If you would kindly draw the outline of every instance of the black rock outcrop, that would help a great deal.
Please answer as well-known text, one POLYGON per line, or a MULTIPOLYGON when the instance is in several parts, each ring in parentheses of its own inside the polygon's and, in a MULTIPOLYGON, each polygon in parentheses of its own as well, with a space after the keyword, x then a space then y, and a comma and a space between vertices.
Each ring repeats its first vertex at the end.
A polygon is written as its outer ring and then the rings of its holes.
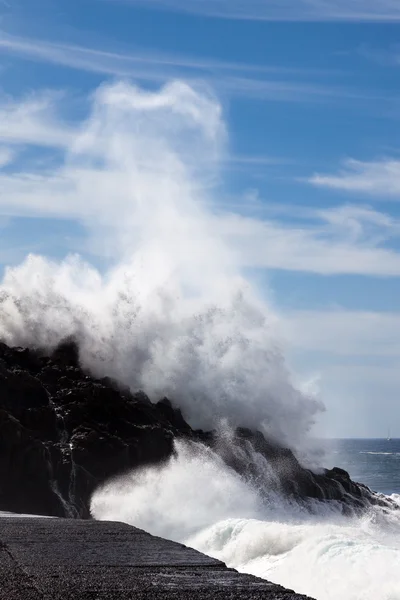
POLYGON ((108 378, 96 379, 80 368, 77 348, 73 342, 65 342, 49 357, 38 351, 24 348, 11 348, 0 342, 0 510, 41 515, 77 517, 89 517, 90 498, 96 487, 110 478, 131 469, 168 460, 174 452, 173 438, 183 438, 215 447, 228 464, 263 490, 275 485, 281 493, 300 502, 309 499, 336 501, 345 512, 362 510, 373 503, 391 507, 389 500, 352 481, 346 471, 335 469, 318 474, 303 468, 290 450, 279 447, 267 441, 261 433, 239 428, 228 443, 223 442, 212 432, 193 431, 180 412, 165 398, 154 405, 143 392, 134 393, 124 389, 108 378), (254 451, 265 461, 267 471, 275 476, 267 478, 254 463, 254 451))

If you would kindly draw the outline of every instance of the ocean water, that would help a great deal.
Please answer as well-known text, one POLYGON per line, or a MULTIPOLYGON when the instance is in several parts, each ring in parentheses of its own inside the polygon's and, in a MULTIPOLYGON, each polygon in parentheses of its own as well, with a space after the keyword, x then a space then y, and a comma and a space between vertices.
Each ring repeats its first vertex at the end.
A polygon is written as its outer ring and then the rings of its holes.
POLYGON ((353 479, 363 483, 375 491, 385 494, 400 494, 400 439, 347 439, 345 440, 333 440, 326 443, 328 450, 328 466, 340 466, 348 471, 353 479))
POLYGON ((327 466, 339 466, 348 470, 353 478, 367 484, 376 491, 390 495, 399 506, 399 510, 387 511, 375 507, 361 518, 342 517, 335 503, 313 503, 306 508, 273 494, 267 503, 261 502, 256 490, 249 487, 211 451, 194 451, 181 442, 177 444, 177 456, 161 469, 149 468, 113 482, 98 491, 92 500, 92 514, 99 519, 121 520, 143 528, 154 534, 182 542, 218 559, 242 572, 251 573, 321 600, 400 600, 400 499, 399 490, 400 440, 336 440, 327 442, 327 466))

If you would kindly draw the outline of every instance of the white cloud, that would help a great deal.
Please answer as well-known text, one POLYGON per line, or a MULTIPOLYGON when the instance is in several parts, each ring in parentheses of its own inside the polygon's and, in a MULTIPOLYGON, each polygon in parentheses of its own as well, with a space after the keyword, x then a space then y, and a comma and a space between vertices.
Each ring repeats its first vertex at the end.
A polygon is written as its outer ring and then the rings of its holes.
POLYGON ((321 430, 335 437, 377 437, 386 435, 388 426, 392 424, 392 435, 400 436, 400 412, 398 399, 400 383, 400 312, 375 312, 338 308, 315 310, 293 310, 282 315, 281 327, 290 349, 290 359, 297 372, 308 378, 317 377, 320 391, 327 409, 322 417, 321 430))
POLYGON ((14 151, 9 148, 0 146, 0 169, 10 164, 14 159, 15 154, 14 151))
MULTIPOLYGON (((400 360, 400 312, 374 312, 338 309, 332 310, 312 310, 294 311, 285 315, 284 321, 286 329, 286 334, 292 345, 303 351, 322 352, 349 360, 350 356, 357 360, 361 357, 381 357, 387 360, 391 358, 400 360)), ((328 359, 332 361, 332 356, 328 359)))
POLYGON ((216 80, 216 84, 221 88, 235 95, 241 95, 252 98, 289 101, 287 102, 324 101, 334 102, 339 99, 346 100, 366 100, 371 99, 371 94, 366 92, 356 92, 346 88, 336 86, 304 81, 253 78, 235 75, 235 76, 227 77, 220 81, 216 80))
POLYGON ((70 44, 62 44, 41 40, 18 37, 0 33, 0 51, 29 60, 51 63, 80 70, 121 77, 128 77, 147 82, 165 82, 173 78, 184 78, 194 85, 200 80, 205 81, 224 93, 250 98, 294 102, 352 100, 375 100, 369 92, 359 92, 343 87, 319 83, 312 80, 323 72, 316 70, 293 69, 277 66, 253 65, 174 55, 152 53, 142 50, 138 50, 128 53, 109 51, 70 44), (304 80, 305 76, 311 80, 304 80))
POLYGON ((397 0, 382 0, 378 1, 372 0, 318 0, 120 0, 135 5, 150 6, 164 10, 171 10, 205 15, 228 19, 272 20, 283 21, 328 21, 332 20, 357 21, 400 21, 400 7, 397 0))
POLYGON ((400 276, 400 254, 383 246, 384 241, 400 234, 400 224, 386 215, 372 210, 348 206, 324 211, 307 210, 309 220, 298 223, 267 219, 257 219, 238 215, 224 216, 219 225, 224 236, 236 250, 238 259, 244 266, 310 272, 327 275, 340 274, 356 274, 382 276, 400 276))
POLYGON ((389 215, 375 210, 369 207, 360 205, 342 205, 332 209, 320 209, 314 212, 331 227, 332 232, 343 239, 351 240, 356 243, 366 243, 378 245, 391 237, 399 236, 400 232, 400 222, 389 215))
POLYGON ((176 54, 160 53, 136 48, 129 52, 122 52, 107 50, 74 44, 59 43, 45 40, 13 36, 0 31, 0 51, 31 60, 47 62, 77 69, 119 76, 130 76, 147 80, 164 81, 177 73, 176 69, 192 72, 199 73, 222 73, 226 75, 231 73, 260 74, 276 73, 297 74, 318 74, 320 71, 296 69, 264 64, 260 65, 225 61, 198 57, 184 56, 176 54))
MULTIPOLYGON (((154 102, 154 113, 179 104, 178 98, 185 98, 184 107, 188 114, 181 114, 179 118, 201 123, 204 134, 211 139, 222 139, 220 116, 221 109, 212 97, 200 96, 184 83, 175 83, 166 87, 163 93, 151 98, 139 89, 133 97, 130 85, 122 83, 99 88, 95 95, 92 116, 85 122, 68 127, 58 116, 57 95, 49 93, 18 101, 9 101, 6 107, 0 107, 0 114, 8 115, 0 129, 0 141, 4 135, 7 141, 21 144, 32 143, 43 146, 55 145, 65 150, 64 160, 50 171, 38 168, 15 169, 0 173, 0 213, 10 216, 43 216, 77 220, 93 230, 100 225, 109 232, 114 227, 121 227, 119 239, 124 240, 136 229, 131 217, 132 206, 127 200, 126 190, 134 186, 138 195, 147 194, 150 184, 155 196, 173 192, 169 165, 136 146, 135 126, 129 124, 130 114, 136 114, 141 102, 148 107, 154 102), (127 158, 134 149, 135 165, 127 168, 127 158), (126 125, 121 129, 118 113, 123 113, 126 125)), ((256 189, 243 198, 246 215, 234 213, 216 199, 212 200, 214 213, 208 216, 208 227, 230 247, 237 263, 244 267, 257 267, 310 272, 322 274, 357 274, 377 276, 400 276, 400 254, 385 246, 386 241, 399 235, 400 223, 386 214, 367 207, 343 206, 330 210, 302 209, 288 206, 279 218, 268 215, 268 206, 259 196, 256 189), (248 215, 258 211, 258 218, 248 215)), ((226 158, 219 146, 202 153, 197 137, 186 141, 190 148, 185 159, 189 168, 205 174, 201 184, 207 186, 226 158)), ((265 158, 248 157, 248 164, 265 162, 265 158)), ((181 153, 183 140, 175 139, 181 153)), ((162 127, 173 128, 172 119, 162 127)), ((246 163, 246 157, 240 157, 240 161, 246 163)))
POLYGON ((387 198, 400 199, 400 161, 395 159, 387 159, 376 161, 366 162, 350 159, 345 162, 344 167, 336 175, 320 174, 315 174, 307 181, 316 186, 324 187, 351 192, 360 192, 378 197, 387 198))
POLYGON ((33 94, 21 100, 6 99, 0 98, 0 143, 17 144, 29 144, 41 146, 66 148, 72 141, 75 134, 71 127, 66 125, 56 113, 57 101, 60 95, 53 92, 42 92, 37 94, 33 94))
MULTIPOLYGON (((252 218, 239 215, 222 213, 209 222, 210 231, 217 232, 232 249, 238 263, 243 267, 252 267, 311 272, 324 275, 343 274, 359 274, 369 276, 400 276, 400 253, 378 245, 399 232, 399 224, 382 213, 367 212, 367 218, 348 207, 349 216, 343 217, 343 210, 322 212, 320 220, 312 224, 304 222, 296 225, 274 220, 252 218), (371 222, 367 219, 372 216, 376 219, 371 222)), ((92 221, 112 224, 113 216, 107 212, 102 215, 102 209, 109 194, 113 193, 117 205, 123 210, 123 189, 119 188, 120 176, 119 170, 104 172, 88 169, 68 169, 54 176, 29 174, 0 176, 0 211, 8 215, 21 216, 32 216, 37 215, 76 219, 89 225, 92 221), (93 202, 87 199, 93 195, 93 202)))
POLYGON ((263 72, 274 71, 275 67, 259 67, 243 64, 238 64, 220 61, 205 60, 175 55, 157 54, 144 51, 138 51, 130 53, 123 53, 70 44, 64 44, 43 40, 11 36, 2 32, 0 36, 0 48, 5 52, 28 59, 61 65, 75 69, 119 76, 132 76, 148 80, 163 81, 172 75, 175 67, 184 68, 200 71, 210 71, 215 70, 228 71, 263 72))

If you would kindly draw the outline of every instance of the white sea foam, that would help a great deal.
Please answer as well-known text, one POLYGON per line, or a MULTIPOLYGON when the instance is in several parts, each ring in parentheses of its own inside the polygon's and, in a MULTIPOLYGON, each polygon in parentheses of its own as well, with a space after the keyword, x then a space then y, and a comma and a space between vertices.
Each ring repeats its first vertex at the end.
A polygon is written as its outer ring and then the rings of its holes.
MULTIPOLYGON (((185 543, 242 571, 254 574, 321 600, 400 600, 400 579, 398 573, 400 562, 400 516, 394 511, 387 514, 376 508, 363 518, 344 518, 334 503, 314 503, 312 515, 307 509, 271 494, 268 501, 261 501, 256 489, 248 486, 211 451, 179 442, 177 446, 177 456, 167 465, 157 469, 149 468, 120 479, 97 491, 92 500, 92 514, 99 519, 121 520, 145 529, 152 533, 185 543)), ((400 500, 393 494, 392 500, 400 500)))
POLYGON ((331 522, 322 514, 319 520, 298 524, 283 520, 279 522, 264 520, 230 519, 218 523, 189 540, 189 544, 204 552, 220 559, 239 570, 257 575, 322 600, 395 600, 400 599, 400 583, 398 573, 400 561, 400 542, 397 533, 384 532, 367 521, 354 520, 346 523, 331 522))
POLYGON ((400 455, 400 453, 398 452, 386 452, 364 451, 360 451, 360 454, 376 455, 389 456, 396 456, 400 455))

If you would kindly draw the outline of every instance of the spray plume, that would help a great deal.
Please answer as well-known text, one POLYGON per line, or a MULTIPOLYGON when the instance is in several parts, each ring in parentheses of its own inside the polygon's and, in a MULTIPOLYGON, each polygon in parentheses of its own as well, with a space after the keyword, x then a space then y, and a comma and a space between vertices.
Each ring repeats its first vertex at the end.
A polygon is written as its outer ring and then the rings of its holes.
MULTIPOLYGON (((10 344, 52 349, 68 335, 78 339, 82 364, 96 374, 110 376, 134 389, 143 388, 154 401, 167 394, 193 426, 212 427, 222 418, 234 425, 262 428, 266 434, 295 448, 300 444, 321 406, 315 399, 294 388, 279 347, 275 315, 242 273, 234 249, 223 238, 212 184, 219 178, 219 164, 228 142, 220 104, 208 90, 194 88, 176 81, 155 92, 144 91, 125 82, 102 85, 93 95, 91 112, 67 147, 62 165, 53 173, 36 177, 32 193, 37 213, 75 219, 87 228, 89 249, 106 254, 109 267, 101 272, 74 254, 59 263, 31 254, 20 267, 7 269, 0 290, 0 338, 10 344)), ((30 198, 17 200, 28 206, 30 198)))

